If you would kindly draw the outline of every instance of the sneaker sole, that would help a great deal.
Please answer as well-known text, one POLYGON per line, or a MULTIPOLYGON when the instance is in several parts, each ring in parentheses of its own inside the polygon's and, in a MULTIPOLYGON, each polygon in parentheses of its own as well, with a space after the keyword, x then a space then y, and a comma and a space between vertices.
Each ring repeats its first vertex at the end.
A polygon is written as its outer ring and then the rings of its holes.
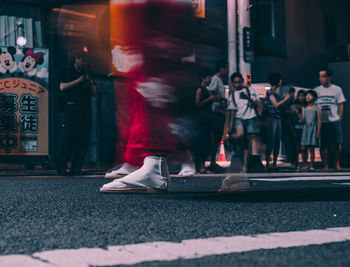
POLYGON ((134 188, 100 188, 100 192, 103 193, 168 193, 168 191, 164 189, 159 189, 151 187, 136 187, 134 188))

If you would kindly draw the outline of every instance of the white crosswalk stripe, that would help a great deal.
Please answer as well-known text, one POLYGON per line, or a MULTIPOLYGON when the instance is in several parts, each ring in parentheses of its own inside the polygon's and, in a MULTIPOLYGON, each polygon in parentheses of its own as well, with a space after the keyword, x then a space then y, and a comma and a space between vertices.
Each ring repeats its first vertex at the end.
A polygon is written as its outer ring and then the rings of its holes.
POLYGON ((115 246, 110 246, 106 249, 96 248, 64 249, 39 252, 32 255, 8 255, 0 256, 0 266, 13 267, 17 266, 36 267, 70 266, 79 267, 117 265, 129 265, 143 262, 158 261, 171 261, 179 259, 194 259, 209 256, 269 249, 286 248, 314 245, 319 245, 338 242, 350 241, 350 227, 339 227, 337 228, 329 228, 322 230, 315 230, 261 234, 257 235, 227 237, 223 236, 213 238, 184 240, 180 243, 168 242, 154 242, 115 246))

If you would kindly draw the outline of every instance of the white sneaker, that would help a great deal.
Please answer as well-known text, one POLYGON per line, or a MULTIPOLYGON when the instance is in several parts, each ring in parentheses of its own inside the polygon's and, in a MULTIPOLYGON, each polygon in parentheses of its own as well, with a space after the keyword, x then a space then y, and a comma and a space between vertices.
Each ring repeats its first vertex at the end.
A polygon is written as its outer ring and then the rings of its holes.
POLYGON ((196 175, 196 171, 195 166, 192 162, 191 164, 189 163, 182 163, 181 167, 181 171, 176 175, 179 177, 191 177, 196 175))
POLYGON ((124 164, 113 167, 110 171, 106 173, 104 177, 107 178, 119 178, 127 175, 131 173, 137 169, 138 168, 137 166, 126 163, 124 163, 124 164))
POLYGON ((167 187, 169 182, 169 175, 167 163, 166 158, 162 157, 149 156, 144 159, 143 166, 123 178, 117 179, 111 182, 104 185, 100 188, 100 192, 128 193, 133 192, 143 192, 152 193, 164 191, 167 187))

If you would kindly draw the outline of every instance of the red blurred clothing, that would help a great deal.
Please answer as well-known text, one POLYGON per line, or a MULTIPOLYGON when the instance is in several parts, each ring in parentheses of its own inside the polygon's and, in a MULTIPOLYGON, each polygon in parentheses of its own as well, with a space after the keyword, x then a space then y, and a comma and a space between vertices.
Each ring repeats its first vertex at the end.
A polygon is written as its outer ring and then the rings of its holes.
POLYGON ((111 4, 111 37, 114 74, 125 77, 122 83, 120 79, 115 79, 115 97, 117 112, 117 126, 119 132, 116 157, 116 163, 127 163, 135 165, 142 165, 143 159, 148 156, 166 156, 184 148, 179 139, 173 132, 171 125, 176 125, 176 118, 189 112, 192 100, 191 95, 196 86, 190 84, 194 79, 181 62, 181 56, 185 56, 188 48, 183 45, 181 38, 189 36, 188 32, 191 28, 187 21, 191 17, 188 6, 171 1, 154 1, 151 0, 139 3, 128 3, 116 2, 111 4))

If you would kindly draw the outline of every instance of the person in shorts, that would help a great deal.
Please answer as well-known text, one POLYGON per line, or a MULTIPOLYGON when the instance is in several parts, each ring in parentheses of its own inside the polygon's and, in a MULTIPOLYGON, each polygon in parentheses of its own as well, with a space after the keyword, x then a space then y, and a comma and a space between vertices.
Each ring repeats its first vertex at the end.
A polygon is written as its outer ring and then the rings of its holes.
POLYGON ((325 68, 320 70, 319 75, 319 80, 321 85, 313 89, 318 95, 317 103, 321 110, 321 121, 322 123, 320 136, 321 148, 321 156, 323 163, 323 170, 328 172, 328 165, 327 158, 329 150, 333 145, 335 153, 334 157, 335 163, 335 170, 341 170, 340 163, 340 155, 343 141, 341 121, 343 114, 343 104, 346 100, 340 87, 335 85, 331 83, 332 77, 332 72, 329 68, 325 68))
POLYGON ((238 73, 233 73, 231 76, 231 80, 234 90, 228 100, 228 111, 231 112, 228 128, 232 129, 230 133, 227 137, 234 139, 241 139, 244 151, 244 158, 243 162, 242 173, 247 172, 250 155, 258 155, 256 139, 256 135, 259 134, 259 129, 257 121, 257 110, 261 104, 259 95, 255 89, 244 86, 244 80, 242 74, 238 73), (252 147, 251 151, 249 150, 250 142, 252 147))

